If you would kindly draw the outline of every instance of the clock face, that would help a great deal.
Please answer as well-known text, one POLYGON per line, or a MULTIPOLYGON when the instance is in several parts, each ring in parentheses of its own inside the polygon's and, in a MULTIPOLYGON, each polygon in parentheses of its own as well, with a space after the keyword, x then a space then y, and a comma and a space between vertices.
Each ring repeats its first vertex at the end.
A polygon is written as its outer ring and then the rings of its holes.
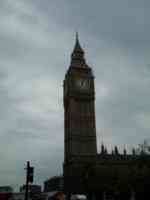
POLYGON ((90 85, 90 81, 87 79, 78 79, 77 81, 76 79, 76 84, 78 88, 83 89, 87 89, 85 90, 89 89, 90 85))

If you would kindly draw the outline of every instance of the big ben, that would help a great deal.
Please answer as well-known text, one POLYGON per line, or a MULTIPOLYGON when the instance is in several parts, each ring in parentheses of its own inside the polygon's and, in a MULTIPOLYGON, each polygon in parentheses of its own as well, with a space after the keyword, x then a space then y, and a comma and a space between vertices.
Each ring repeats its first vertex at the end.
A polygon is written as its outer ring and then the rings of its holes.
POLYGON ((79 43, 78 35, 76 35, 76 41, 71 57, 71 62, 65 76, 64 85, 64 119, 65 147, 63 168, 64 184, 64 190, 67 195, 67 199, 70 199, 70 194, 86 194, 88 199, 104 199, 104 194, 109 197, 112 196, 112 199, 131 199, 132 193, 135 193, 135 199, 147 199, 147 195, 144 194, 149 194, 150 166, 150 156, 143 153, 143 151, 139 154, 125 154, 127 153, 120 154, 118 151, 110 153, 102 151, 97 154, 96 136, 95 113, 95 99, 94 78, 92 70, 87 64, 84 56, 84 52, 79 43))
POLYGON ((76 33, 76 40, 75 45, 73 51, 71 55, 71 62, 69 67, 66 73, 64 83, 64 115, 65 149, 65 162, 68 162, 74 158, 78 156, 95 155, 97 154, 96 139, 95 111, 95 97, 94 82, 94 78, 92 70, 86 63, 84 56, 84 52, 79 42, 78 35, 76 33))

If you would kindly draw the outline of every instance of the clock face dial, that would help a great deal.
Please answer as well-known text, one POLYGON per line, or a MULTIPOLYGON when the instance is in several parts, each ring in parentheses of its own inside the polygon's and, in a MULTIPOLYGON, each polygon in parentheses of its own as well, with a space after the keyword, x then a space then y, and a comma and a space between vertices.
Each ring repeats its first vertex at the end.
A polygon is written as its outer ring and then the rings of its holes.
POLYGON ((78 88, 87 90, 88 88, 89 90, 90 85, 90 81, 87 79, 78 79, 77 81, 76 79, 76 84, 78 88))

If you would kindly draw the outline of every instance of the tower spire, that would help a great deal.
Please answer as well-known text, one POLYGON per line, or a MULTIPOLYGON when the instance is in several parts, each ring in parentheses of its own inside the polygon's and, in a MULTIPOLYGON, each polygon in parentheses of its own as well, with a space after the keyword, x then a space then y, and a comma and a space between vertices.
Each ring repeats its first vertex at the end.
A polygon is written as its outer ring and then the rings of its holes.
POLYGON ((76 34, 76 40, 74 48, 74 50, 72 51, 76 52, 80 52, 84 53, 83 49, 81 47, 79 40, 79 35, 77 31, 76 34))
POLYGON ((79 41, 78 32, 76 32, 76 43, 79 41))
POLYGON ((87 66, 85 60, 84 56, 84 52, 81 46, 79 40, 79 36, 77 31, 76 33, 75 40, 75 44, 71 57, 71 66, 77 66, 75 67, 79 66, 77 67, 83 67, 87 66))

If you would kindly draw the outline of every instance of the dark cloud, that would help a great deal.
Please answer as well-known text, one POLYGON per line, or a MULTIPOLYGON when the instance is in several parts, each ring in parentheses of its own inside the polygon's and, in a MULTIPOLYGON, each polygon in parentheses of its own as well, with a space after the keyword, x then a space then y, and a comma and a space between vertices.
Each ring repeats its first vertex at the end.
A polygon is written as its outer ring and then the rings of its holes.
POLYGON ((12 0, 2 0, 0 3, 0 94, 1 98, 0 103, 0 148, 1 166, 0 171, 1 177, 0 184, 10 184, 15 188, 24 183, 24 165, 27 160, 31 160, 36 169, 36 182, 41 183, 50 176, 62 173, 63 153, 63 113, 62 90, 62 82, 70 61, 70 56, 74 43, 74 31, 79 30, 81 43, 85 50, 87 61, 94 71, 96 79, 96 108, 97 126, 98 146, 103 141, 111 148, 114 144, 119 144, 120 148, 128 144, 128 148, 141 142, 145 139, 149 138, 150 105, 149 101, 150 75, 150 60, 149 56, 150 48, 150 26, 149 17, 150 4, 148 0, 140 0, 126 1, 120 0, 108 1, 96 0, 93 2, 89 0, 83 1, 56 0, 53 3, 48 0, 12 0))

